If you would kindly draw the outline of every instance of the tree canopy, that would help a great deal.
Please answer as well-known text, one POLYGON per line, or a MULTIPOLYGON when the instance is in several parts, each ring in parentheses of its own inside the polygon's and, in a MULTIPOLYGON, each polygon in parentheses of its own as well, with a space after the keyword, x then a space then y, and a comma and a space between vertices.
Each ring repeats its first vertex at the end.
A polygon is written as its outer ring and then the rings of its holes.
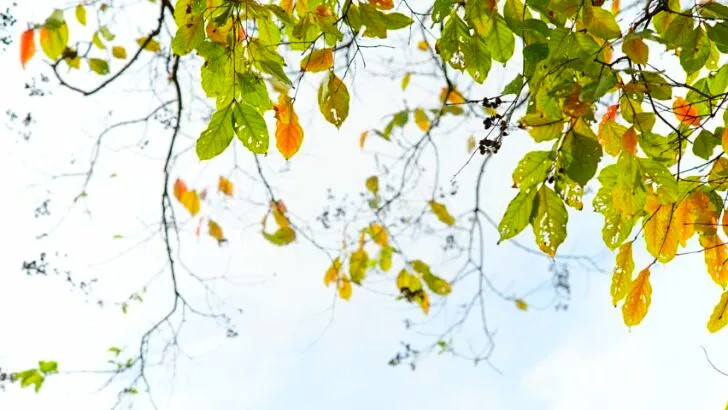
MULTIPOLYGON (((615 256, 610 295, 626 326, 637 326, 647 317, 652 295, 652 268, 687 253, 704 253, 706 275, 695 275, 695 281, 711 280, 724 290, 728 284, 728 214, 725 210, 728 173, 728 6, 716 1, 645 0, 623 5, 617 0, 436 0, 429 2, 378 0, 154 0, 131 7, 116 1, 87 1, 49 11, 45 21, 30 22, 19 38, 20 64, 50 75, 58 86, 84 96, 102 95, 117 82, 145 66, 161 102, 143 117, 112 122, 92 143, 95 150, 74 204, 95 193, 89 191, 104 134, 119 127, 159 120, 168 132, 159 196, 158 230, 173 300, 141 338, 139 346, 126 352, 112 346, 114 374, 132 374, 121 391, 132 394, 149 387, 144 376, 153 340, 188 313, 225 321, 228 314, 201 310, 177 284, 183 274, 198 279, 200 288, 212 291, 201 273, 186 271, 179 250, 205 237, 234 253, 234 232, 242 226, 218 211, 237 197, 250 200, 257 237, 272 247, 304 246, 322 255, 322 266, 308 266, 337 297, 355 304, 358 293, 385 281, 389 296, 431 315, 458 291, 465 296, 462 308, 424 348, 407 347, 389 362, 414 364, 428 352, 442 351, 477 362, 487 361, 495 345, 483 308, 490 295, 524 311, 529 308, 528 292, 512 293, 491 281, 485 247, 532 237, 536 248, 515 242, 524 252, 539 252, 550 261, 554 306, 565 307, 570 287, 564 261, 576 261, 584 269, 597 269, 588 256, 560 253, 574 213, 597 212, 604 218, 601 233, 593 232, 615 256), (364 152, 372 150, 370 175, 354 184, 359 196, 344 197, 332 192, 315 220, 299 216, 280 190, 269 164, 294 164, 316 140, 315 127, 327 126, 342 130, 370 104, 355 97, 378 78, 364 76, 383 67, 380 79, 395 78, 400 86, 382 97, 403 100, 402 109, 344 139, 364 152), (234 159, 230 173, 202 180, 175 162, 187 151, 181 134, 191 132, 195 164, 234 159), (455 332, 469 320, 482 321, 481 348, 473 355, 460 350, 455 332), (487 165, 525 146, 535 148, 511 162, 512 176, 486 175, 487 165), (507 206, 495 210, 487 188, 495 178, 513 186, 507 206), (131 13, 144 13, 142 29, 115 23, 131 13), (263 197, 240 189, 251 179, 261 184, 263 197), (643 250, 650 256, 647 264, 636 264, 634 254, 643 250), (203 119, 204 127, 193 132, 185 122, 203 119), (383 58, 377 65, 367 64, 369 58, 383 58), (453 160, 450 151, 468 152, 453 160)), ((11 379, 39 390, 45 378, 60 368, 55 361, 40 361, 37 368, 14 372, 11 379)), ((705 317, 708 332, 718 332, 728 324, 728 294, 726 290, 705 317)), ((147 296, 143 285, 120 305, 124 312, 147 296)), ((285 177, 306 183, 306 177, 293 171, 285 177)))

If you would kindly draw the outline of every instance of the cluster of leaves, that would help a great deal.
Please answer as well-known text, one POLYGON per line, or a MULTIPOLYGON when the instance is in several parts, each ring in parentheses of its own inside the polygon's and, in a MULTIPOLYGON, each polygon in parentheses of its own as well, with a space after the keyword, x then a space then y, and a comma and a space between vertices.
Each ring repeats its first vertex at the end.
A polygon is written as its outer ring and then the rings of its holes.
POLYGON ((11 382, 19 382, 22 388, 33 386, 36 393, 40 390, 47 376, 58 373, 58 364, 54 361, 38 361, 38 367, 14 373, 8 374, 0 372, 0 381, 2 381, 9 377, 11 382))

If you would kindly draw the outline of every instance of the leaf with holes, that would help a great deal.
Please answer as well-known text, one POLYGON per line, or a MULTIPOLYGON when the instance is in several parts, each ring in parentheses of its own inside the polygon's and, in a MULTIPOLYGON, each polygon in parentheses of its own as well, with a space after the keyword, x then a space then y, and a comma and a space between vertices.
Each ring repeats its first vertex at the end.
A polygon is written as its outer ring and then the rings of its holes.
POLYGON ((348 90, 345 84, 332 71, 322 82, 318 91, 318 102, 321 113, 328 122, 339 128, 347 118, 349 113, 349 108, 350 98, 348 90))

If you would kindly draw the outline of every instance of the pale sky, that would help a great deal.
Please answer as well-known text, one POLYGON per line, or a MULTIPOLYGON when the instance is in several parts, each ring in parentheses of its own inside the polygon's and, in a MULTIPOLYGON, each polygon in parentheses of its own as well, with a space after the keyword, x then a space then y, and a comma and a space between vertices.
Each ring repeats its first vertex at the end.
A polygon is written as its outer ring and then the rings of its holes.
MULTIPOLYGON (((551 298, 548 290, 525 298, 534 307, 523 313, 510 302, 489 298, 488 322, 496 334, 492 363, 499 371, 446 355, 433 355, 419 363, 416 371, 386 365, 405 341, 424 343, 433 341, 406 330, 402 320, 425 321, 418 309, 376 291, 395 293, 393 278, 372 277, 367 289, 355 288, 351 301, 337 300, 332 310, 333 292, 321 283, 328 261, 304 242, 280 249, 263 241, 258 225, 263 212, 245 199, 266 200, 261 186, 232 171, 235 156, 232 151, 201 165, 189 149, 180 156, 173 173, 195 188, 210 187, 210 204, 203 204, 202 214, 220 221, 230 242, 220 248, 207 236, 194 237, 194 225, 179 206, 174 209, 181 222, 182 262, 203 277, 229 276, 229 280, 210 282, 226 306, 213 299, 209 305, 229 313, 239 336, 226 339, 225 329, 211 320, 191 316, 180 331, 180 352, 149 372, 155 402, 161 409, 372 409, 686 409, 723 409, 728 399, 728 379, 711 368, 700 347, 704 345, 716 365, 728 371, 728 333, 708 334, 705 324, 721 292, 706 272, 701 254, 678 257, 666 267, 652 267, 652 307, 641 325, 630 330, 623 325, 621 311, 611 306, 609 287, 613 256, 600 241, 601 217, 588 211, 570 213, 569 237, 558 253, 591 255, 603 272, 570 263, 572 294, 566 313, 543 307, 551 298), (237 192, 234 200, 219 199, 214 188, 220 174, 232 176, 237 192)), ((155 228, 158 218, 162 160, 170 132, 156 124, 127 127, 108 134, 85 202, 69 207, 84 178, 52 176, 82 171, 88 166, 94 139, 109 123, 141 117, 169 96, 154 97, 148 90, 149 66, 143 64, 122 83, 95 97, 84 99, 50 83, 42 86, 54 95, 30 98, 23 84, 48 71, 39 55, 24 72, 18 63, 16 42, 3 53, 0 111, 31 112, 38 119, 27 142, 18 135, 19 120, 0 130, 0 175, 5 175, 4 228, 0 233, 0 330, 0 368, 18 370, 35 366, 38 360, 56 360, 64 374, 49 378, 40 393, 10 385, 0 396, 0 409, 109 408, 121 384, 97 392, 106 376, 77 372, 104 368, 111 345, 136 351, 140 335, 171 303, 165 267, 163 244, 158 235, 138 246, 155 228), (97 278, 89 296, 70 286, 62 276, 28 277, 19 269, 23 261, 35 259, 45 250, 52 268, 71 269, 74 280, 97 278), (126 316, 116 305, 150 281, 143 303, 132 303, 126 316), (51 216, 34 218, 35 207, 48 197, 51 216), (35 236, 52 228, 52 235, 40 241, 35 236), (96 307, 98 297, 107 302, 104 308, 96 307)), ((406 101, 391 91, 401 80, 369 75, 360 68, 353 88, 351 115, 339 132, 320 118, 311 89, 321 77, 306 78, 296 106, 307 134, 301 151, 287 166, 276 152, 263 159, 264 169, 293 215, 312 221, 326 203, 327 187, 339 197, 359 195, 366 177, 376 172, 372 153, 390 153, 392 147, 372 136, 364 153, 357 146, 361 130, 383 126, 382 116, 403 108, 406 101)), ((497 232, 489 231, 485 250, 489 275, 508 293, 520 294, 550 279, 548 259, 530 255, 507 243, 496 245, 497 232)), ((512 196, 510 173, 517 160, 534 146, 526 134, 515 133, 489 166, 484 208, 498 219, 512 196)), ((442 184, 467 160, 466 138, 481 127, 466 123, 446 137, 453 140, 442 148, 442 184)), ((472 199, 470 192, 480 156, 457 179, 462 193, 447 202, 454 214, 467 210, 472 199)), ((430 259, 434 270, 447 278, 453 268, 428 241, 410 245, 412 254, 430 259)), ((437 103, 427 80, 414 78, 405 104, 411 107, 437 103)), ((19 21, 12 30, 16 40, 28 21, 42 21, 53 6, 15 8, 19 21)), ((456 286, 448 309, 433 317, 428 331, 442 330, 459 302, 473 290, 456 286)), ((179 150, 190 147, 203 126, 200 118, 186 117, 179 150)), ((197 284, 185 274, 181 286, 195 306, 205 308, 208 302, 197 284)), ((512 75, 494 67, 485 92, 501 87, 512 75)), ((375 50, 366 68, 380 73, 389 70, 378 61, 394 51, 375 50)), ((477 320, 454 337, 480 341, 477 320)), ((249 170, 252 158, 237 146, 237 163, 249 170)), ((152 408, 147 395, 140 394, 132 403, 138 409, 152 408)), ((637 270, 651 260, 642 249, 634 255, 637 270)), ((533 248, 530 230, 516 239, 533 248)), ((142 31, 118 36, 121 43, 139 36, 142 31)), ((144 25, 144 15, 138 14, 134 24, 144 25)), ((93 73, 75 79, 87 82, 93 73)))

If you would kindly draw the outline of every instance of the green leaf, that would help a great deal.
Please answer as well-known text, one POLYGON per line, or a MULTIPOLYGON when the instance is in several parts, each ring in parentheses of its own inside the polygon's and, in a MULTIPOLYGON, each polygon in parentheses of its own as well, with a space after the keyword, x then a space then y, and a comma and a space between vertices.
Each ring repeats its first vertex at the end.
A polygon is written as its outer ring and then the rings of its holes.
POLYGON ((451 287, 449 283, 443 279, 431 273, 428 272, 423 274, 422 278, 425 282, 430 290, 434 293, 443 296, 448 295, 451 291, 451 287))
POLYGON ((382 271, 386 272, 390 270, 392 265, 392 258, 394 249, 390 245, 386 245, 381 248, 379 259, 379 266, 382 271))
POLYGON ((254 153, 259 154, 263 154, 267 153, 269 145, 269 135, 266 123, 262 115, 253 107, 244 103, 238 103, 233 110, 232 117, 232 126, 235 133, 244 146, 254 153))
MULTIPOLYGON (((172 51, 176 54, 182 56, 189 53, 200 45, 205 40, 204 21, 201 15, 192 13, 187 13, 182 24, 178 24, 178 29, 172 41, 172 51)), ((179 0, 178 4, 184 2, 179 0)))
POLYGON ((610 12, 599 7, 591 7, 585 9, 584 16, 584 23, 588 33, 605 40, 615 39, 621 37, 621 31, 614 16, 610 12))
POLYGON ((350 99, 348 90, 344 82, 331 71, 322 82, 318 91, 318 100, 319 108, 322 114, 327 121, 339 129, 348 116, 350 99))
POLYGON ((520 233, 529 224, 534 205, 534 200, 538 191, 532 188, 528 190, 519 192, 509 204, 501 221, 498 228, 500 235, 499 243, 505 240, 513 237, 520 233))
POLYGON ((34 384, 34 389, 36 393, 39 392, 45 379, 43 375, 36 369, 31 369, 16 373, 15 379, 20 381, 21 388, 24 388, 34 384))
MULTIPOLYGON (((68 43, 68 28, 64 20, 48 19, 45 26, 40 29, 40 44, 42 49, 49 59, 56 60, 61 57, 68 43), (53 23, 49 23, 50 20, 53 23)), ((63 17, 62 12, 59 18, 63 17)))
POLYGON ((498 15, 496 15, 490 31, 486 38, 489 40, 488 47, 491 52, 491 55, 493 59, 504 64, 508 62, 512 56, 515 48, 515 41, 513 33, 508 27, 503 18, 498 15))
POLYGON ((77 21, 82 25, 86 26, 86 10, 83 4, 78 4, 75 9, 75 13, 77 21))
POLYGON ((432 10, 431 16, 433 23, 438 23, 442 22, 445 18, 449 16, 452 9, 456 2, 455 0, 435 0, 432 10))
POLYGON ((583 186, 595 175, 598 164, 602 156, 602 149, 598 142, 593 139, 571 131, 566 137, 561 150, 564 160, 564 168, 567 175, 573 180, 583 186))
POLYGON ((471 56, 468 60, 466 68, 468 72, 475 81, 482 84, 486 79, 491 67, 491 57, 484 40, 478 36, 474 36, 470 42, 470 47, 466 55, 471 56))
POLYGON ((522 191, 527 190, 536 185, 546 180, 549 172, 552 168, 553 164, 552 151, 533 151, 526 154, 518 164, 514 171, 512 176, 514 184, 522 191))
POLYGON ((200 160, 205 160, 210 159, 222 153, 232 141, 234 133, 233 129, 232 110, 230 106, 217 110, 213 115, 206 130, 202 132, 196 143, 196 151, 200 160))
POLYGON ((720 52, 724 53, 728 53, 728 22, 719 22, 713 26, 707 25, 707 31, 708 37, 713 41, 720 52))
POLYGON ((379 190, 379 182, 378 178, 376 175, 372 176, 371 176, 366 179, 365 184, 366 189, 374 194, 377 194, 379 190))
POLYGON ((516 95, 520 92, 523 87, 524 82, 524 78, 522 74, 517 74, 515 78, 505 86, 502 92, 503 95, 507 95, 511 94, 516 95))
POLYGON ((442 31, 441 38, 437 40, 436 47, 443 60, 455 69, 462 71, 466 68, 469 57, 471 53, 470 46, 471 38, 469 29, 465 23, 458 15, 453 13, 447 21, 442 31))
POLYGON ((664 32, 663 37, 667 42, 668 49, 685 45, 694 35, 694 21, 693 17, 682 15, 684 14, 675 13, 671 21, 664 32))
POLYGON ((245 73, 239 76, 239 85, 241 92, 243 101, 263 113, 271 109, 273 106, 269 96, 267 88, 265 83, 261 77, 251 71, 246 71, 245 73))
POLYGON ((566 227, 568 220, 568 213, 561 198, 548 186, 543 185, 538 192, 536 199, 536 207, 531 219, 531 224, 533 228, 537 243, 540 249, 549 256, 555 256, 557 248, 566 239, 566 227))
POLYGON ((108 62, 102 59, 96 58, 88 59, 89 68, 96 73, 100 75, 107 75, 110 71, 109 67, 108 62))
POLYGON ((137 44, 141 47, 143 46, 145 51, 147 51, 155 53, 161 51, 161 47, 159 43, 159 42, 154 39, 149 39, 151 40, 147 41, 147 37, 141 37, 136 40, 137 44), (145 44, 146 41, 146 46, 145 44))
POLYGON ((106 41, 112 41, 115 39, 115 35, 112 33, 108 27, 104 25, 99 28, 99 31, 103 37, 106 41))
POLYGON ((493 24, 492 11, 489 14, 488 6, 485 0, 468 0, 465 4, 464 20, 468 22, 470 27, 474 29, 475 33, 480 36, 484 36, 489 33, 493 24))
POLYGON ((704 129, 700 131, 700 132, 694 141, 692 148, 692 152, 697 156, 706 160, 709 160, 712 156, 716 146, 721 145, 721 139, 714 134, 704 129))
POLYGON ((281 227, 272 234, 266 233, 268 232, 263 232, 264 238, 275 245, 282 246, 289 244, 295 241, 296 235, 294 230, 290 227, 281 227))
POLYGON ((513 33, 519 36, 523 36, 524 25, 524 21, 532 18, 530 11, 526 8, 521 0, 506 0, 503 10, 504 19, 509 28, 513 31, 513 33))
POLYGON ((704 66, 708 59, 710 52, 710 41, 702 27, 698 27, 697 29, 692 31, 690 38, 683 44, 680 54, 680 63, 688 75, 698 71, 704 66))
POLYGON ((47 375, 48 374, 57 373, 58 371, 58 365, 56 361, 39 361, 39 371, 47 375))
POLYGON ((363 248, 359 248, 359 249, 352 253, 349 262, 349 274, 352 281, 357 284, 361 284, 361 281, 365 278, 368 262, 368 254, 363 248))
POLYGON ((395 12, 391 13, 384 14, 384 19, 385 27, 389 30, 394 30, 401 29, 407 27, 411 25, 413 21, 411 18, 401 13, 395 12))

